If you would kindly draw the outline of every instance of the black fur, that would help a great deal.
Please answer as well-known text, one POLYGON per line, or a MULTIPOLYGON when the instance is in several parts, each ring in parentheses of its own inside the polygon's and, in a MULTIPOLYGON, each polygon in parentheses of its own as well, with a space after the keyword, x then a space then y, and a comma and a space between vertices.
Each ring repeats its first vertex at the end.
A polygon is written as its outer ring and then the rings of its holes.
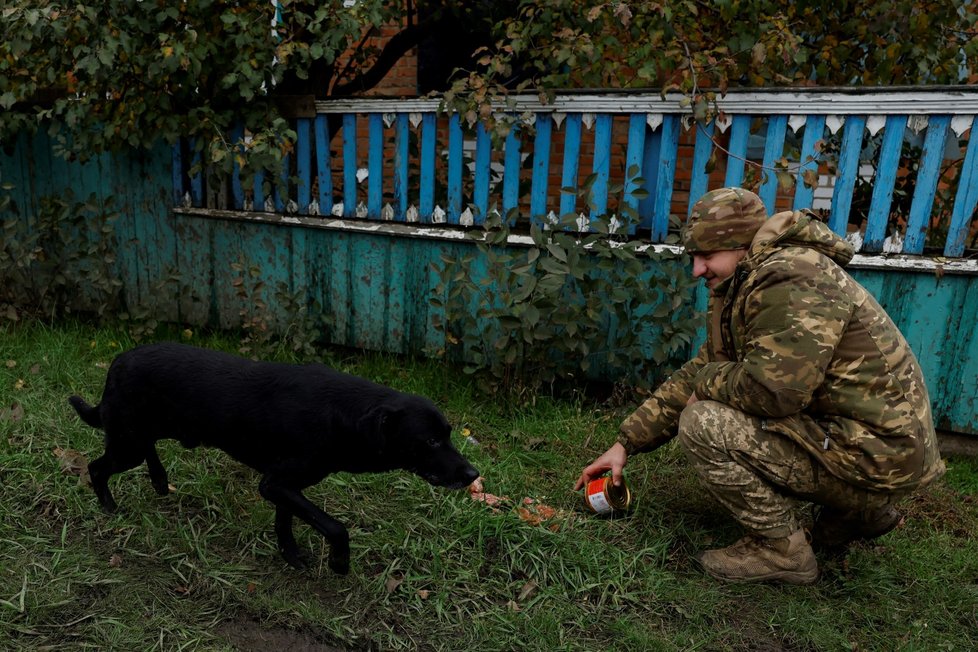
POLYGON ((427 398, 400 392, 319 364, 299 365, 251 361, 233 355, 179 344, 165 343, 141 346, 119 355, 110 366, 100 404, 93 407, 75 395, 69 401, 86 424, 105 430, 105 454, 88 464, 92 485, 102 507, 111 512, 117 508, 107 483, 112 475, 136 467, 145 459, 153 487, 161 495, 168 493, 168 479, 156 452, 155 441, 173 437, 189 448, 201 445, 216 447, 264 475, 259 485, 260 494, 276 506, 275 529, 280 551, 288 563, 299 568, 305 565, 293 535, 292 516, 305 520, 331 543, 329 566, 341 575, 349 571, 349 534, 343 525, 307 500, 301 492, 334 472, 378 472, 400 469, 410 470, 434 485, 458 489, 471 483, 479 473, 450 443, 450 426, 441 412, 427 398))

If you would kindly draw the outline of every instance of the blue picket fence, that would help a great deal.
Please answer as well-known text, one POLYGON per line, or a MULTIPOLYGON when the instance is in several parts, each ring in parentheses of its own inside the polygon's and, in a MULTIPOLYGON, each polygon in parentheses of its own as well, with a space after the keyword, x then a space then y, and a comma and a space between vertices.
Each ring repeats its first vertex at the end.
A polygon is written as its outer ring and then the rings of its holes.
MULTIPOLYGON (((631 93, 565 95, 546 105, 521 96, 502 109, 514 122, 507 136, 494 138, 482 124, 466 125, 459 115, 440 115, 438 100, 364 99, 316 102, 317 116, 295 120, 296 142, 274 184, 261 173, 248 180, 239 171, 206 187, 207 173, 187 174, 199 160, 187 146, 174 148, 174 203, 198 207, 427 224, 478 225, 490 211, 539 221, 579 213, 582 226, 601 214, 629 219, 630 228, 657 244, 667 241, 671 215, 685 215, 691 202, 713 187, 742 185, 755 188, 771 212, 788 208, 823 208, 834 231, 852 237, 862 253, 937 254, 955 259, 975 245, 975 208, 978 203, 978 139, 972 137, 978 108, 978 89, 881 90, 870 93, 815 91, 732 91, 716 101, 717 116, 708 123, 696 122, 678 97, 631 93), (330 124, 343 126, 331 134, 330 124)), ((230 143, 247 142, 244 128, 231 134, 230 143)))
MULTIPOLYGON (((85 198, 118 217, 113 224, 116 254, 113 270, 127 306, 159 321, 225 328, 257 327, 283 332, 299 318, 315 321, 324 343, 418 355, 441 355, 450 344, 438 326, 444 309, 431 300, 440 282, 431 265, 479 255, 465 229, 496 209, 525 223, 570 214, 584 226, 598 215, 634 216, 635 238, 649 243, 644 249, 677 251, 675 230, 693 198, 714 187, 736 184, 758 190, 771 211, 808 206, 823 211, 834 228, 862 247, 848 269, 886 308, 919 358, 930 391, 936 423, 945 430, 978 435, 978 259, 975 248, 978 89, 867 92, 732 92, 720 100, 721 114, 710 124, 695 124, 676 98, 640 94, 566 95, 545 106, 523 98, 504 108, 519 118, 518 128, 502 139, 440 112, 435 100, 355 100, 317 104, 317 115, 295 122, 297 140, 286 167, 257 180, 242 172, 223 177, 207 166, 191 177, 195 156, 190 146, 101 155, 87 162, 65 161, 47 131, 23 136, 0 154, 4 225, 27 235, 37 232, 45 196, 85 198)), ((703 307, 706 293, 700 292, 670 306, 680 315, 703 307)), ((65 261, 66 277, 86 279, 86 259, 65 261)), ((685 265, 682 259, 648 259, 648 265, 685 265)), ((522 246, 531 240, 516 230, 508 244, 522 246)), ((98 310, 81 292, 77 310, 98 310)))

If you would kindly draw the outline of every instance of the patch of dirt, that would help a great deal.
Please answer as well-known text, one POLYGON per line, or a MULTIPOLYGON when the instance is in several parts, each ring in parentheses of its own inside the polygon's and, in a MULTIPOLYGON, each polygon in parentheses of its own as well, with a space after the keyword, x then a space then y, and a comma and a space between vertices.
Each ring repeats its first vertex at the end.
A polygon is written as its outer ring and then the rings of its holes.
POLYGON ((291 652, 350 652, 347 650, 323 643, 311 632, 284 628, 271 625, 264 625, 250 618, 239 616, 223 623, 217 629, 217 634, 227 639, 232 648, 240 652, 264 652, 268 650, 287 650, 291 652))

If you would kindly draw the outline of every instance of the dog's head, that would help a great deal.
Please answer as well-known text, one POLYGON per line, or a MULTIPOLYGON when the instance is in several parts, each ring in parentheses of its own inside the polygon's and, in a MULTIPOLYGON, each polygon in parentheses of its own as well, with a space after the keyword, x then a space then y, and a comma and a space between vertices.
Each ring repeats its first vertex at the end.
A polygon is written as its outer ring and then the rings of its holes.
POLYGON ((451 443, 451 427, 444 415, 427 398, 411 395, 403 395, 398 400, 378 406, 364 417, 360 429, 361 433, 367 433, 373 450, 392 467, 405 469, 418 475, 433 485, 456 489, 468 486, 479 476, 478 472, 451 443))

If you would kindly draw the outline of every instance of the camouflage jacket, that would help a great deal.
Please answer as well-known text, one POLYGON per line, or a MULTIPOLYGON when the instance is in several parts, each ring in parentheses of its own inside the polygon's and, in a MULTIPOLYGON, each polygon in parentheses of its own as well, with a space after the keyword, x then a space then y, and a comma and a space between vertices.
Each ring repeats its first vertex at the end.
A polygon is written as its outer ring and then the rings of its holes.
POLYGON ((908 489, 928 483, 943 472, 926 388, 918 362, 901 333, 876 300, 842 268, 853 256, 851 245, 803 211, 774 214, 761 228, 733 276, 714 288, 710 302, 707 341, 697 355, 660 386, 647 401, 622 424, 619 440, 630 454, 655 449, 676 435, 679 416, 690 395, 720 402, 760 418, 763 429, 778 432, 798 442, 831 473, 852 484, 874 490, 908 489))

